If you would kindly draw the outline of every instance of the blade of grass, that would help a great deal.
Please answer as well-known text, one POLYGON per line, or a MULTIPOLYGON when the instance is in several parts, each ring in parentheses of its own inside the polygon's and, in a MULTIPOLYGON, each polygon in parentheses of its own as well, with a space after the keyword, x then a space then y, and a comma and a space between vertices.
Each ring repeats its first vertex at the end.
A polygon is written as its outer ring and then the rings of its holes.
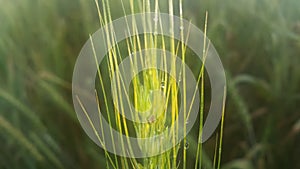
POLYGON ((0 116, 0 128, 4 129, 4 131, 5 131, 20 143, 24 148, 28 150, 31 155, 38 161, 44 161, 45 159, 43 155, 39 152, 35 145, 31 143, 31 140, 27 139, 27 138, 19 129, 14 127, 13 124, 12 124, 8 121, 1 115, 0 116))
POLYGON ((197 168, 198 162, 199 160, 199 168, 201 168, 202 164, 202 130, 203 126, 204 110, 204 105, 205 107, 204 100, 204 91, 205 93, 204 86, 204 74, 205 62, 207 54, 206 45, 207 24, 208 20, 208 12, 206 12, 205 21, 204 35, 203 48, 203 61, 200 73, 199 74, 199 79, 201 76, 201 87, 200 92, 201 90, 200 97, 201 98, 200 105, 200 117, 199 121, 200 121, 199 125, 198 142, 197 152, 196 157, 195 168, 197 168))
POLYGON ((24 104, 9 93, 0 88, 0 98, 4 99, 6 101, 16 108, 17 109, 21 111, 19 112, 22 112, 24 116, 31 120, 37 127, 38 125, 41 130, 45 130, 45 126, 42 123, 38 117, 38 116, 34 115, 37 114, 34 112, 25 105, 24 104))
POLYGON ((224 86, 223 104, 222 111, 221 125, 220 130, 219 148, 218 157, 218 165, 217 169, 220 169, 221 162, 222 146, 223 138, 224 124, 225 112, 226 96, 226 86, 224 86))

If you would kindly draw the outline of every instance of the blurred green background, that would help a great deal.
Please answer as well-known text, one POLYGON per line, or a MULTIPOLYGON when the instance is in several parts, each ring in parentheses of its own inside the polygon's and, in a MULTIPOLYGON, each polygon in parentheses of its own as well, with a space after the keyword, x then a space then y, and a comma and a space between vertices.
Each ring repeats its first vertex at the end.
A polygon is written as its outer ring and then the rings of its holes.
MULTIPOLYGON (((74 64, 81 48, 90 35, 99 28, 97 11, 93 0, 54 0, 50 1, 42 0, 0 0, 0 153, 0 168, 7 169, 32 168, 100 168, 105 168, 105 160, 103 150, 94 144, 83 131, 80 126, 73 108, 71 90, 71 81, 74 64)), ((212 0, 184 0, 184 10, 186 17, 202 29, 204 24, 205 11, 209 11, 208 26, 208 36, 218 51, 226 71, 228 83, 228 95, 222 156, 222 169, 300 169, 300 139, 300 0, 228 0, 224 1, 212 0)), ((188 140, 190 144, 188 151, 188 159, 193 164, 195 153, 195 141, 197 137, 196 133, 190 133, 188 140)), ((212 161, 214 152, 215 136, 205 143, 206 162, 212 161)), ((110 0, 113 19, 123 16, 120 0, 110 0)), ((161 1, 163 7, 167 2, 161 1)))

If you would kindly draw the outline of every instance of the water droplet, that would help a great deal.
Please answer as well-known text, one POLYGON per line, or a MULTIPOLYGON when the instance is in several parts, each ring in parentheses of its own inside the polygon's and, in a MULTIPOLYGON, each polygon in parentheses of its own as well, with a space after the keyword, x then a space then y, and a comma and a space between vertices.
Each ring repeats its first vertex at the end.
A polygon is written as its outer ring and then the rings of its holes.
POLYGON ((151 123, 155 122, 156 119, 155 116, 151 115, 152 116, 148 117, 148 122, 151 123))
POLYGON ((155 31, 156 32, 153 32, 154 37, 155 36, 159 34, 155 31))
POLYGON ((181 31, 184 30, 184 26, 180 26, 179 28, 181 31))
POLYGON ((190 148, 189 147, 189 143, 187 141, 184 147, 186 149, 190 148))
POLYGON ((161 83, 161 89, 165 89, 165 82, 163 80, 161 83))

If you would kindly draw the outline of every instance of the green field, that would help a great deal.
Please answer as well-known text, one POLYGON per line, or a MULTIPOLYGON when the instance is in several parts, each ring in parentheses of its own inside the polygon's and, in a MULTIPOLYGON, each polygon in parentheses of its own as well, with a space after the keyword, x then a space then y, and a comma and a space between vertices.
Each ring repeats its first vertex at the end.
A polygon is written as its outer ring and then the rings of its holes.
MULTIPOLYGON (((72 100, 72 74, 76 59, 83 45, 99 27, 97 8, 93 0, 50 0, 0 0, 0 158, 0 169, 34 169, 71 168, 102 169, 106 168, 105 151, 91 141, 82 129, 74 111, 72 100)), ((208 10, 208 30, 207 35, 217 49, 225 69, 227 78, 227 97, 222 152, 221 169, 296 169, 300 168, 300 60, 300 0, 229 0, 225 1, 211 0, 183 0, 184 17, 204 31, 205 14, 208 10)), ((203 146, 203 168, 213 168, 216 142, 219 130, 203 146)), ((194 168, 198 133, 193 130, 187 138, 187 168, 194 168)), ((113 19, 123 16, 121 0, 109 0, 113 19)), ((167 12, 167 1, 160 4, 162 12, 167 12)), ((125 9, 129 8, 127 0, 123 0, 125 4, 125 9)), ((183 165, 178 157, 179 169, 183 165)), ((201 65, 193 65, 197 69, 201 65)))

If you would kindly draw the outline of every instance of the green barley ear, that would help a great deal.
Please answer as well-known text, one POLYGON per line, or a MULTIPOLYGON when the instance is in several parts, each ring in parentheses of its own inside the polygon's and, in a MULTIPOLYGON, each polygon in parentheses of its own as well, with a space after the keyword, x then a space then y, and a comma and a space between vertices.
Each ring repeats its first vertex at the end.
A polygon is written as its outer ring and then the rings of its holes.
MULTIPOLYGON (((166 168, 177 168, 181 166, 185 169, 187 165, 187 150, 189 146, 186 137, 191 128, 188 120, 195 120, 194 110, 198 111, 199 105, 198 91, 199 85, 201 94, 199 136, 195 168, 202 165, 202 131, 204 108, 204 66, 210 45, 206 37, 206 26, 203 41, 202 65, 197 80, 194 76, 191 70, 186 68, 189 57, 187 43, 190 37, 191 24, 183 20, 183 4, 182 0, 175 2, 168 0, 168 8, 169 14, 161 14, 158 0, 153 3, 149 0, 136 1, 129 0, 130 14, 141 13, 130 17, 126 11, 126 3, 121 0, 124 15, 122 25, 125 29, 118 29, 113 25, 110 0, 101 0, 101 5, 95 0, 99 16, 99 21, 102 28, 100 34, 96 33, 90 36, 89 47, 91 47, 97 71, 99 89, 95 91, 98 109, 96 115, 100 118, 95 120, 95 114, 89 113, 90 107, 85 107, 87 100, 81 100, 81 90, 75 95, 75 100, 81 108, 82 121, 90 125, 87 129, 99 146, 104 148, 107 168, 143 168, 147 169, 166 168), (102 59, 98 56, 99 46, 104 44, 106 50, 105 63, 101 63, 102 59), (125 34, 126 39, 118 42, 118 35, 125 34), (175 4, 179 4, 179 17, 175 17, 176 9, 175 4), (166 18, 168 19, 167 32, 168 36, 164 36, 166 18), (103 130, 103 126, 107 125, 104 120, 108 122, 111 128, 103 130), (94 35, 100 36, 100 42, 96 39, 94 35), (124 34, 115 30, 124 30, 124 34), (133 157, 142 157, 140 160, 133 157), (101 108, 106 113, 101 113, 101 108), (134 135, 137 139, 131 139, 134 135), (100 68, 101 64, 106 65, 100 68), (109 154, 108 151, 114 154, 109 154)), ((220 152, 218 158, 220 163, 221 156, 220 152)))

